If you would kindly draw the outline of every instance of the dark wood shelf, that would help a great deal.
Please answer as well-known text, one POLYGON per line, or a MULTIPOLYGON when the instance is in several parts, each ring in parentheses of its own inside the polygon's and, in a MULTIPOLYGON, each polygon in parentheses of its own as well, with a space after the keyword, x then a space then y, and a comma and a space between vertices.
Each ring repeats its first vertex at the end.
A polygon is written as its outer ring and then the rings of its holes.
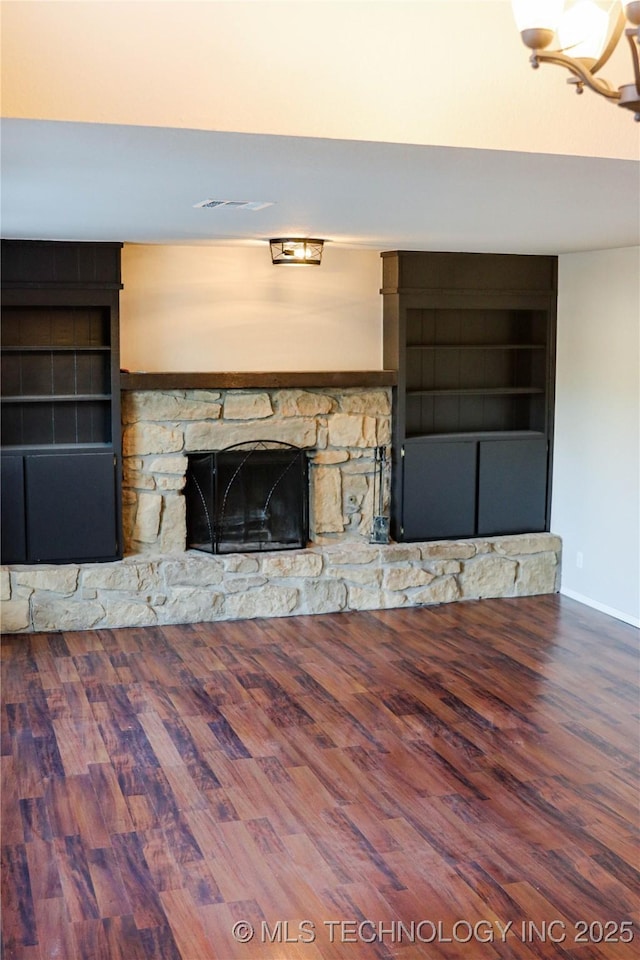
POLYGON ((109 352, 112 347, 103 345, 87 346, 60 346, 56 345, 50 346, 39 345, 35 346, 6 346, 2 345, 2 353, 14 353, 18 354, 29 353, 69 353, 73 354, 91 352, 109 352))
POLYGON ((28 453, 37 452, 40 454, 79 453, 86 451, 100 451, 113 450, 113 444, 110 442, 86 442, 82 441, 77 443, 64 442, 40 444, 36 443, 28 444, 10 444, 2 446, 2 453, 28 453))
POLYGON ((416 390, 406 390, 407 397, 414 396, 472 396, 476 395, 480 396, 485 395, 524 395, 541 394, 545 392, 542 388, 530 387, 497 387, 493 388, 436 389, 416 390))
POLYGON ((454 350, 476 351, 493 350, 542 350, 546 349, 545 344, 527 343, 503 343, 471 344, 459 343, 457 344, 407 344, 407 350, 445 351, 454 350))
POLYGON ((405 443, 416 443, 432 441, 436 442, 448 440, 453 441, 476 440, 500 440, 525 439, 545 436, 543 432, 531 430, 500 430, 492 431, 481 430, 477 431, 418 433, 409 433, 405 439, 405 443))
POLYGON ((270 372, 170 372, 154 373, 121 371, 121 390, 207 389, 298 388, 302 387, 311 388, 387 387, 397 385, 397 370, 378 370, 376 371, 326 371, 270 372))
POLYGON ((100 394, 77 394, 55 395, 57 394, 46 395, 2 396, 2 403, 16 404, 17 403, 50 403, 101 400, 111 400, 111 395, 102 393, 100 394))

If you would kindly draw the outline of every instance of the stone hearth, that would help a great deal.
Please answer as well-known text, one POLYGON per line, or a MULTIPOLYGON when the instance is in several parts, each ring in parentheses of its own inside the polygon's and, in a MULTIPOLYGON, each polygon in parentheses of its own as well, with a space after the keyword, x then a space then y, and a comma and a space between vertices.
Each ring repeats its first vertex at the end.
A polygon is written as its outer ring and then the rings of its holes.
POLYGON ((13 632, 72 630, 267 617, 404 607, 487 597, 509 597, 556 592, 559 588, 561 541, 549 533, 487 539, 409 544, 374 545, 350 542, 288 552, 239 554, 216 557, 190 550, 179 556, 132 556, 116 563, 4 568, 2 572, 3 630, 13 632))

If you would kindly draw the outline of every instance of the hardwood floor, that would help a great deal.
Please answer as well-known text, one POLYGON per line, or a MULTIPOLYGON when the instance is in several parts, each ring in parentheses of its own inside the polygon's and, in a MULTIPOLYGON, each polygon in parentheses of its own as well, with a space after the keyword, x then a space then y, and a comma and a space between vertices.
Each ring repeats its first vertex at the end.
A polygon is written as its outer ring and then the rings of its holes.
POLYGON ((3 645, 2 771, 3 959, 16 960, 183 960, 414 958, 632 958, 639 954, 637 630, 561 597, 545 597, 452 604, 423 609, 110 631, 6 636, 3 645))

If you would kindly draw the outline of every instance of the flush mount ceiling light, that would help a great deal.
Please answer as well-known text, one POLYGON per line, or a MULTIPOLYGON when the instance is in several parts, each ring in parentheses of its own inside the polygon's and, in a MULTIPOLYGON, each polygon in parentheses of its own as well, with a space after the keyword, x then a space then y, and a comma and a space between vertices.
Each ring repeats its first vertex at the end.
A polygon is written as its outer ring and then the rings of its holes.
POLYGON ((319 239, 299 238, 278 238, 269 240, 273 264, 321 265, 324 240, 319 239))
POLYGON ((585 85, 595 92, 634 112, 636 121, 640 121, 640 67, 638 51, 640 40, 640 1, 600 0, 511 0, 514 16, 524 44, 532 50, 530 61, 535 69, 542 63, 551 63, 565 67, 573 75, 567 80, 576 86, 577 93, 582 93, 585 85), (630 44, 634 81, 615 89, 605 80, 596 75, 611 56, 623 34, 630 44), (559 49, 547 50, 556 38, 559 49))

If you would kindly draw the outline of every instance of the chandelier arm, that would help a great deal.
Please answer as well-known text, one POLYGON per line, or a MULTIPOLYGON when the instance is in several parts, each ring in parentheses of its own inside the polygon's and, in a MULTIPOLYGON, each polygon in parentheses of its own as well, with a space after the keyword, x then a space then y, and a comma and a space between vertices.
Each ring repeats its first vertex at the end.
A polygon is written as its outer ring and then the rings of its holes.
POLYGON ((627 31, 627 38, 631 48, 634 71, 635 84, 638 91, 640 92, 640 59, 638 53, 638 42, 636 38, 637 33, 634 29, 633 31, 627 31))
POLYGON ((600 57, 592 67, 591 71, 594 75, 608 61, 618 43, 626 25, 626 17, 620 9, 617 19, 616 24, 610 35, 608 43, 600 57))
POLYGON ((593 76, 592 72, 577 59, 572 58, 559 51, 536 51, 531 59, 534 66, 539 62, 549 63, 564 66, 582 82, 595 92, 613 100, 619 100, 621 95, 619 91, 611 88, 605 81, 593 76))

